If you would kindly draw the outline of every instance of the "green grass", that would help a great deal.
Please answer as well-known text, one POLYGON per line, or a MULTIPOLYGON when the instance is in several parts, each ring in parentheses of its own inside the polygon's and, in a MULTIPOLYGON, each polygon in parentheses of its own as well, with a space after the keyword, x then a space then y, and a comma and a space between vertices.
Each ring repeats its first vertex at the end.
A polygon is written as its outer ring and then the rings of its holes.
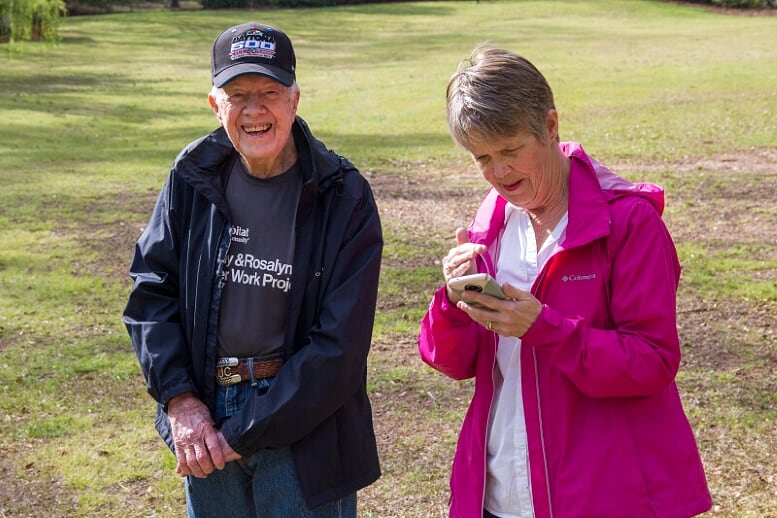
POLYGON ((762 259, 758 257, 768 254, 773 254, 774 247, 759 243, 748 246, 742 245, 724 248, 716 252, 712 251, 706 246, 694 243, 686 243, 678 246, 678 251, 685 269, 684 282, 700 291, 703 297, 716 297, 735 299, 740 298, 755 301, 765 301, 777 303, 777 290, 774 279, 766 274, 760 280, 756 274, 777 271, 777 259, 762 259))
POLYGON ((79 181, 122 182, 130 174, 138 185, 156 187, 158 168, 170 162, 170 152, 215 123, 204 101, 209 87, 209 44, 223 26, 254 16, 282 26, 295 40, 299 62, 299 80, 303 92, 300 112, 326 141, 364 166, 387 168, 397 160, 449 159, 458 155, 444 127, 444 86, 455 68, 479 39, 510 47, 535 61, 554 85, 565 137, 585 142, 598 157, 661 158, 770 144, 777 129, 773 116, 777 102, 777 59, 772 45, 775 18, 724 17, 684 7, 646 2, 561 2, 432 3, 351 7, 258 13, 227 12, 137 13, 66 19, 62 28, 62 44, 57 47, 24 45, 19 54, 1 56, 4 128, 0 136, 0 150, 12 168, 33 160, 42 166, 28 181, 48 180, 50 175, 72 177, 77 168, 79 181))
POLYGON ((470 218, 447 203, 470 203, 484 188, 446 132, 444 94, 448 77, 482 39, 520 52, 536 63, 554 87, 564 139, 578 140, 602 162, 628 164, 626 173, 662 184, 670 196, 666 215, 683 263, 686 366, 678 379, 707 464, 714 495, 723 516, 765 517, 777 506, 774 476, 774 381, 777 252, 773 241, 775 169, 731 171, 686 165, 726 155, 743 156, 777 147, 777 17, 723 16, 688 6, 635 0, 526 1, 396 3, 303 10, 139 12, 63 19, 59 46, 25 43, 0 47, 0 461, 6 489, 0 488, 0 516, 34 516, 43 506, 54 516, 180 516, 183 493, 172 459, 152 430, 153 408, 119 317, 130 285, 126 273, 133 246, 174 157, 183 145, 211 130, 217 123, 207 104, 210 43, 223 28, 250 18, 279 25, 291 35, 296 47, 302 98, 299 111, 320 138, 368 172, 383 210, 386 244, 369 377, 385 477, 364 493, 363 516, 439 516, 445 511, 448 470, 458 425, 471 393, 470 383, 447 380, 421 364, 414 350, 415 335, 432 291, 439 285, 439 259, 451 243, 454 228, 470 218), (415 203, 435 217, 435 202, 454 215, 431 229, 415 211, 415 203))

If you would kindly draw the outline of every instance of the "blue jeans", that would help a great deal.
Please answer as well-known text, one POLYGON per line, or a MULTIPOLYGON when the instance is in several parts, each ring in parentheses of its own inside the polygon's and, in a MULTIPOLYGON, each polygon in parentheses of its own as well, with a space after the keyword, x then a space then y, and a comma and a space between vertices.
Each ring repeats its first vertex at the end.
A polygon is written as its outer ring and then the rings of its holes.
MULTIPOLYGON (((295 473, 291 451, 287 448, 261 450, 250 456, 226 464, 224 470, 216 470, 204 479, 188 476, 186 480, 186 494, 188 517, 193 518, 257 518, 261 517, 316 518, 356 518, 356 492, 313 509, 306 507, 295 473)), ((226 387, 217 387, 217 400, 214 418, 217 422, 237 412, 247 398, 266 392, 272 383, 272 379, 263 379, 253 386, 249 381, 226 387)))

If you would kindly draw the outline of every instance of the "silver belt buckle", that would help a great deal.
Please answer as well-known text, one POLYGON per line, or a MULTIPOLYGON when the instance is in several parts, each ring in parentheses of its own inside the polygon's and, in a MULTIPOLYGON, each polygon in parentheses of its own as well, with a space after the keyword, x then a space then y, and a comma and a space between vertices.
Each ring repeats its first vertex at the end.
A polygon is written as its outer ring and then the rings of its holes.
POLYGON ((216 380, 219 386, 229 386, 238 383, 242 381, 241 376, 232 368, 237 367, 239 360, 237 357, 225 357, 217 359, 216 370, 216 380))

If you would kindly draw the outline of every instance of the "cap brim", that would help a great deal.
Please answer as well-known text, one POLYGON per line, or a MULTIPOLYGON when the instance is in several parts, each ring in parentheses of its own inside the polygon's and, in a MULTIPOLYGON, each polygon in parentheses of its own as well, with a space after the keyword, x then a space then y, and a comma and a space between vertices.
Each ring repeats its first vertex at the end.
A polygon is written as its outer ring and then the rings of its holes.
POLYGON ((222 71, 212 78, 214 86, 221 88, 230 81, 240 76, 249 74, 260 75, 270 78, 278 82, 287 87, 292 85, 295 78, 293 74, 274 66, 255 63, 238 63, 222 71))

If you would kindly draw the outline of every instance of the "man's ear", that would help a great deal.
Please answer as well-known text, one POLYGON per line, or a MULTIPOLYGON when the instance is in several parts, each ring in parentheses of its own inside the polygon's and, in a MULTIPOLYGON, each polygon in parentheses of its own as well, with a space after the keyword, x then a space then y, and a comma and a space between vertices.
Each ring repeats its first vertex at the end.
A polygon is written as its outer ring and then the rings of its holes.
POLYGON ((295 116, 297 113, 298 108, 300 99, 300 90, 298 86, 294 86, 293 88, 292 96, 293 112, 295 116))
POLYGON ((217 119, 221 124, 221 119, 220 115, 219 106, 213 94, 209 94, 208 97, 208 101, 215 114, 217 119))

